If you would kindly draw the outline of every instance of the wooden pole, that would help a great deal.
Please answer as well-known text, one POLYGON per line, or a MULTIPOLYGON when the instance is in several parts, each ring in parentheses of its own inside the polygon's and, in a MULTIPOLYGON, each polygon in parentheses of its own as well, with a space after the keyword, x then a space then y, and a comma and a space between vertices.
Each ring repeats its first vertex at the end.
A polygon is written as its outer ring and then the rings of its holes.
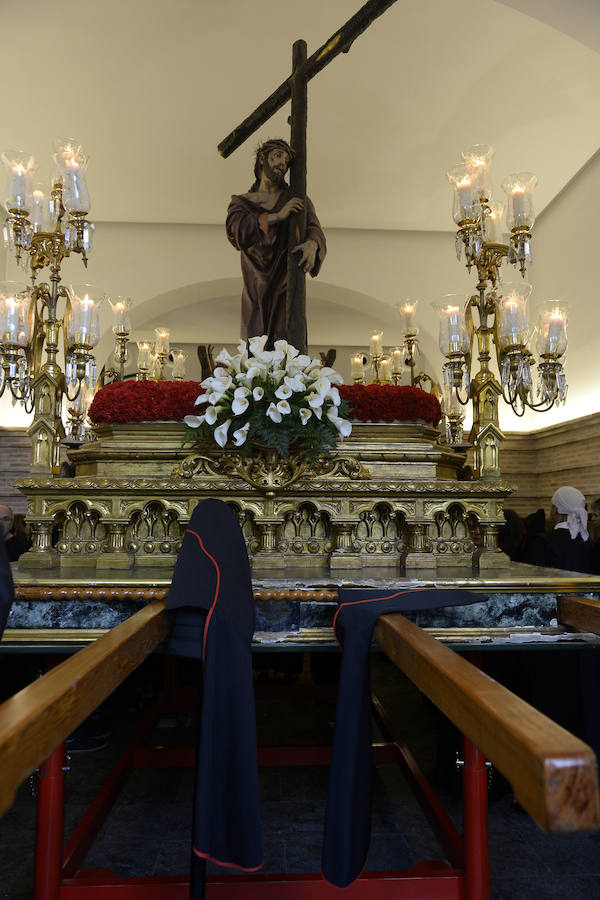
POLYGON ((291 102, 291 144, 295 159, 290 171, 290 186, 294 195, 305 201, 302 210, 290 216, 288 240, 286 300, 286 339, 302 353, 306 353, 307 345, 306 299, 306 278, 304 270, 298 267, 299 253, 292 253, 294 247, 305 240, 306 228, 306 177, 307 79, 302 70, 307 58, 307 46, 305 40, 298 40, 293 44, 292 55, 291 102))
MULTIPOLYGON (((348 52, 353 42, 374 20, 385 12, 397 0, 369 0, 321 47, 304 63, 303 72, 308 82, 341 52, 348 52)), ((287 79, 218 145, 218 151, 223 158, 227 158, 231 154, 279 110, 291 97, 293 76, 287 79)))

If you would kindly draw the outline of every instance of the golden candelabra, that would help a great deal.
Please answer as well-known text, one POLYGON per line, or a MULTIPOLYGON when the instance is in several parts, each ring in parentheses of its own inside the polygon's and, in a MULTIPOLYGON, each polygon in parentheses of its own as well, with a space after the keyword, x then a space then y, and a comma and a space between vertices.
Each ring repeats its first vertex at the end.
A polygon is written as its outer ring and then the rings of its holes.
POLYGON ((85 179, 87 160, 74 141, 56 141, 55 171, 48 194, 32 180, 37 167, 34 158, 21 151, 7 151, 1 155, 7 171, 4 199, 7 212, 4 234, 5 246, 15 254, 16 261, 30 274, 31 286, 8 281, 0 284, 0 352, 2 371, 0 394, 7 390, 35 415, 28 431, 32 439, 32 471, 44 472, 57 471, 60 465, 60 443, 65 434, 62 418, 63 396, 74 403, 84 386, 92 388, 97 377, 92 350, 99 338, 98 307, 101 297, 89 284, 68 289, 61 285, 62 261, 72 253, 79 253, 86 267, 93 236, 93 226, 87 218, 90 204, 85 179), (58 361, 60 334, 62 328, 65 363, 64 373, 58 361), (49 267, 49 283, 36 284, 37 276, 44 267, 49 267), (59 300, 65 300, 63 316, 58 315, 59 300))
POLYGON ((474 468, 479 477, 500 478, 499 447, 503 438, 498 419, 498 399, 501 395, 516 414, 522 416, 527 408, 543 412, 566 399, 566 381, 560 360, 567 347, 566 332, 567 306, 559 301, 546 302, 541 312, 537 332, 537 350, 540 356, 538 385, 535 399, 531 369, 534 359, 529 347, 530 334, 526 306, 532 287, 524 283, 501 283, 500 268, 505 260, 517 267, 523 277, 531 258, 531 231, 535 218, 531 196, 538 179, 530 173, 518 173, 508 176, 502 186, 506 194, 506 234, 501 227, 504 204, 492 202, 489 172, 494 149, 485 145, 475 145, 463 154, 464 163, 447 172, 454 191, 454 219, 458 227, 456 246, 458 260, 464 255, 468 271, 474 266, 478 272, 477 293, 465 300, 457 295, 447 295, 437 307, 440 318, 439 346, 447 361, 444 365, 444 410, 451 435, 459 434, 457 423, 461 417, 460 407, 472 401, 474 417, 469 439, 474 448, 474 468), (472 380, 470 376, 475 337, 479 369, 472 380), (493 344, 501 382, 496 379, 490 367, 493 344))

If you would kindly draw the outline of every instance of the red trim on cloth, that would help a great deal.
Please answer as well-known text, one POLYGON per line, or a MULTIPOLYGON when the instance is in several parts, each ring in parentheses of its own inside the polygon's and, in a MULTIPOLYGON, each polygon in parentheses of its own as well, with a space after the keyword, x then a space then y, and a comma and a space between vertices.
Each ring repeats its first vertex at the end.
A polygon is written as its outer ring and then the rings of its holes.
POLYGON ((196 856, 212 861, 221 866, 239 869, 246 872, 256 872, 265 865, 261 861, 261 864, 255 867, 250 868, 241 866, 241 865, 229 862, 224 862, 213 857, 206 853, 200 852, 193 845, 193 851, 196 856))
POLYGON ((197 539, 203 552, 211 561, 215 567, 217 579, 214 598, 211 606, 207 615, 204 628, 202 653, 203 667, 204 669, 205 661, 205 650, 209 624, 217 601, 220 587, 220 569, 218 563, 211 554, 207 551, 199 534, 188 528, 188 532, 194 535, 197 539))
POLYGON ((422 591, 426 589, 416 589, 414 590, 405 590, 396 592, 384 597, 378 596, 361 600, 351 601, 340 604, 334 616, 333 625, 334 634, 339 647, 342 648, 336 631, 336 624, 338 615, 345 607, 378 601, 393 599, 404 594, 415 593, 422 591))

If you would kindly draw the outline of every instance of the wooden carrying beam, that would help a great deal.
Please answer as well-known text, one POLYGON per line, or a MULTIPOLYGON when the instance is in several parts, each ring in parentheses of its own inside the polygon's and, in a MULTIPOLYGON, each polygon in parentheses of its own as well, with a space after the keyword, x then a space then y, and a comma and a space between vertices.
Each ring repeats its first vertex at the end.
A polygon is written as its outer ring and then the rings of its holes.
POLYGON ((379 643, 384 652, 415 684, 497 768, 511 782, 517 800, 542 828, 554 833, 590 830, 600 826, 597 764, 592 749, 400 614, 392 614, 379 617, 379 643))
POLYGON ((600 601, 582 597, 573 597, 569 595, 559 596, 557 606, 559 622, 576 628, 581 631, 589 632, 600 635, 600 601))
POLYGON ((163 601, 155 601, 70 658, 64 661, 0 705, 0 816, 6 811, 13 801, 16 789, 55 749, 62 741, 96 709, 154 649, 168 635, 170 628, 163 601))

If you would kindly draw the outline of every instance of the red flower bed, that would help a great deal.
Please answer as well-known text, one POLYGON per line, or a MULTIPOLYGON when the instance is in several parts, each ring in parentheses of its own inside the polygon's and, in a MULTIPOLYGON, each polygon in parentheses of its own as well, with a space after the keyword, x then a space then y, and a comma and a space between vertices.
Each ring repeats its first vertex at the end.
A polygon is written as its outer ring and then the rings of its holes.
MULTIPOLYGON (((127 380, 106 385, 98 391, 89 410, 89 418, 93 423, 169 420, 180 421, 187 415, 198 411, 194 404, 202 389, 198 382, 165 382, 127 380)), ((372 385, 340 385, 339 391, 342 398, 348 405, 350 418, 364 422, 373 421, 424 421, 436 426, 441 418, 440 404, 433 395, 417 387, 370 384, 372 385)))
POLYGON ((366 385, 357 384, 353 385, 340 385, 339 390, 342 399, 347 403, 351 418, 365 422, 386 421, 416 421, 421 420, 436 426, 441 419, 441 408, 438 399, 433 395, 417 387, 373 384, 366 385))
POLYGON ((194 406, 195 400, 202 391, 199 383, 194 381, 182 382, 162 381, 164 382, 127 380, 106 385, 97 392, 91 405, 88 415, 93 423, 169 420, 182 420, 184 416, 197 411, 194 406))

